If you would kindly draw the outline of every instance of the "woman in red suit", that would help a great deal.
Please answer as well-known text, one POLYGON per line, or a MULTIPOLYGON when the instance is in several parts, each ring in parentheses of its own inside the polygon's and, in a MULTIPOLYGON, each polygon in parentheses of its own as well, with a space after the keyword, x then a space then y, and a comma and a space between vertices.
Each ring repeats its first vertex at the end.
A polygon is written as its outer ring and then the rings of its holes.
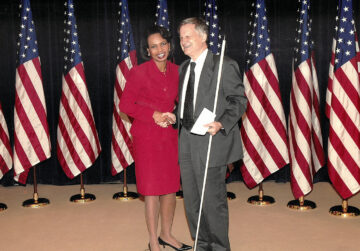
POLYGON ((161 27, 155 26, 146 31, 146 55, 150 60, 131 69, 120 103, 120 110, 134 119, 131 129, 133 139, 135 167, 137 186, 137 191, 145 197, 145 216, 150 239, 149 249, 153 251, 161 250, 159 245, 171 247, 176 250, 184 250, 191 249, 191 247, 181 243, 172 236, 171 230, 176 203, 176 193, 180 187, 180 171, 178 163, 178 138, 177 131, 171 126, 175 121, 175 115, 171 113, 174 108, 178 95, 178 66, 169 61, 171 35, 167 30, 161 27), (157 235, 157 230, 159 215, 161 219, 161 229, 159 239, 157 235))

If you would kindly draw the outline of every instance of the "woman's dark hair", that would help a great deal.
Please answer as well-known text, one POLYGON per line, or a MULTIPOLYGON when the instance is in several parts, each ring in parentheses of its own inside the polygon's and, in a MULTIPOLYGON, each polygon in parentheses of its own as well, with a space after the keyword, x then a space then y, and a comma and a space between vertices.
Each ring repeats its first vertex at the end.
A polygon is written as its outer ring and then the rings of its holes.
POLYGON ((172 57, 173 49, 172 36, 170 32, 166 28, 154 25, 146 29, 143 39, 141 41, 141 55, 145 60, 149 60, 151 58, 149 57, 147 49, 149 48, 148 45, 148 37, 154 34, 160 34, 162 38, 164 38, 170 45, 170 49, 169 56, 168 58, 172 57))

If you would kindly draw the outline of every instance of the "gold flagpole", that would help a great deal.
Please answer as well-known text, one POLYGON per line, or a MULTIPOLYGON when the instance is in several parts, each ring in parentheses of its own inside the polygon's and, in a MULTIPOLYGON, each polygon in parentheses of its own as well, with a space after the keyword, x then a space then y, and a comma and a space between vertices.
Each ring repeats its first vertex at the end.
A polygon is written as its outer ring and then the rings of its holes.
POLYGON ((116 193, 113 195, 113 199, 117 200, 126 201, 137 199, 139 197, 137 193, 133 192, 129 192, 128 190, 127 183, 127 174, 126 167, 123 172, 124 176, 123 188, 123 192, 120 192, 116 193))
POLYGON ((23 202, 23 207, 27 207, 36 208, 43 207, 51 203, 50 202, 48 199, 44 198, 39 198, 37 190, 37 183, 36 172, 36 168, 34 165, 33 170, 33 183, 34 190, 33 199, 29 199, 23 202))
POLYGON ((348 201, 349 200, 345 199, 342 201, 342 205, 339 205, 331 207, 329 211, 330 214, 336 216, 349 217, 353 217, 358 216, 360 215, 360 211, 358 208, 351 206, 348 205, 348 201))
POLYGON ((83 176, 81 172, 80 177, 81 185, 80 190, 80 194, 73 195, 70 199, 71 202, 80 203, 84 203, 92 201, 96 199, 95 195, 87 193, 85 193, 85 190, 83 182, 83 176))
POLYGON ((247 202, 251 204, 260 206, 269 205, 275 203, 275 199, 273 197, 264 195, 263 187, 262 182, 259 185, 259 190, 258 195, 254 196, 250 196, 252 197, 248 198, 247 202))

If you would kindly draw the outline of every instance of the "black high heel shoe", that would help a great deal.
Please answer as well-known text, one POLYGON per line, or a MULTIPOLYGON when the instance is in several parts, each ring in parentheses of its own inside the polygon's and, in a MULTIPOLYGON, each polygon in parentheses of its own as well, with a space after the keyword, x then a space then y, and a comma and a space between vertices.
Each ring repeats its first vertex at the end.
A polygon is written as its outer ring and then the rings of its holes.
POLYGON ((182 246, 179 248, 177 248, 168 243, 164 241, 159 237, 158 240, 159 244, 163 246, 165 249, 165 246, 168 246, 177 251, 179 251, 188 250, 192 248, 192 247, 183 243, 182 242, 182 246))

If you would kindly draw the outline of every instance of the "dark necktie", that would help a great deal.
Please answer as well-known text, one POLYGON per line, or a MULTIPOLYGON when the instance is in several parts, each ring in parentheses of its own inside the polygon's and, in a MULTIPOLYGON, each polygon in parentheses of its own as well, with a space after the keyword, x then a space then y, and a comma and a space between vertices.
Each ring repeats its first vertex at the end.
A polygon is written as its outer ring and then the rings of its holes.
POLYGON ((189 132, 194 124, 194 111, 193 107, 194 107, 193 103, 194 97, 194 92, 195 74, 194 70, 196 63, 191 61, 190 66, 190 71, 188 83, 185 96, 184 106, 183 119, 182 124, 189 132))

